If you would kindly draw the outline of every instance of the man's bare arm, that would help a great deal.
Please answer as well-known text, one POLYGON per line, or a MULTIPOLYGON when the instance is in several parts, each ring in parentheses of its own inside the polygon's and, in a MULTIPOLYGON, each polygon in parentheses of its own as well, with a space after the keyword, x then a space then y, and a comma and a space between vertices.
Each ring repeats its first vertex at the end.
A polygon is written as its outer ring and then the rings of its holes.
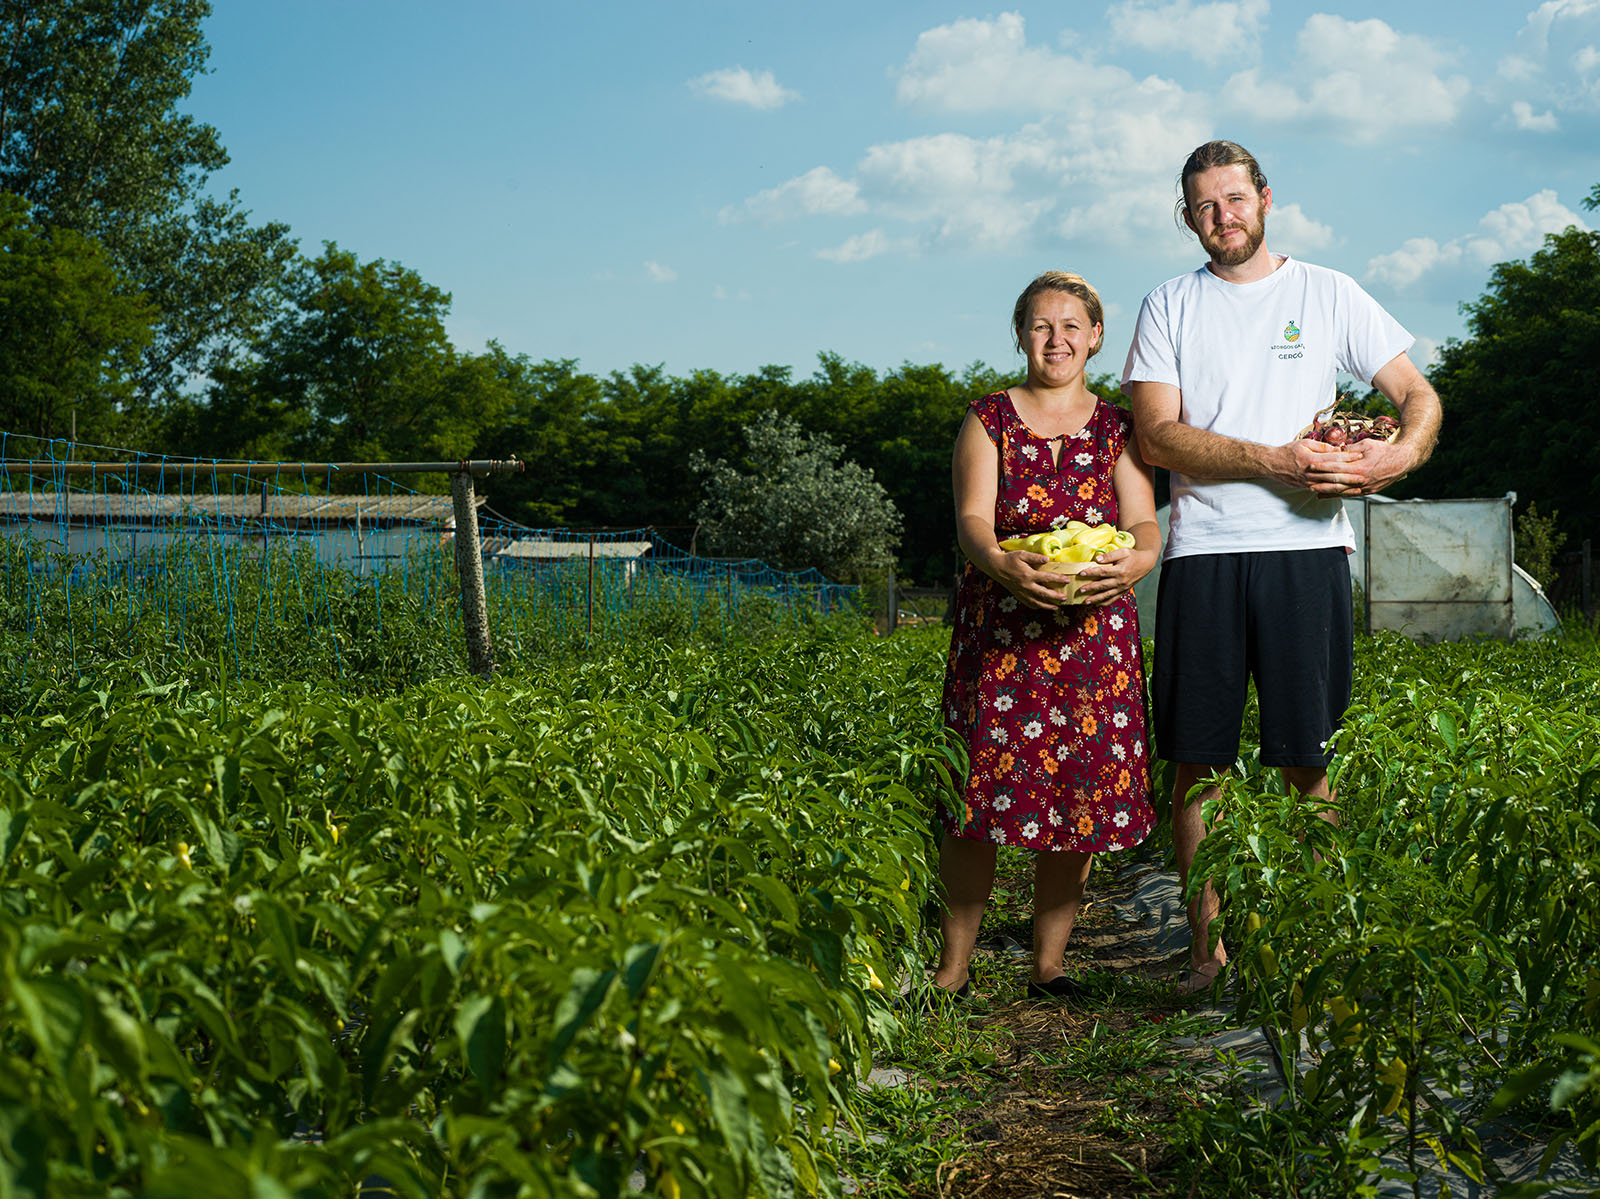
POLYGON ((1130 381, 1128 387, 1140 449, 1146 462, 1196 478, 1219 481, 1268 477, 1298 488, 1312 488, 1319 479, 1354 459, 1354 455, 1307 440, 1298 440, 1282 446, 1268 446, 1191 427, 1181 422, 1181 390, 1172 384, 1130 381))

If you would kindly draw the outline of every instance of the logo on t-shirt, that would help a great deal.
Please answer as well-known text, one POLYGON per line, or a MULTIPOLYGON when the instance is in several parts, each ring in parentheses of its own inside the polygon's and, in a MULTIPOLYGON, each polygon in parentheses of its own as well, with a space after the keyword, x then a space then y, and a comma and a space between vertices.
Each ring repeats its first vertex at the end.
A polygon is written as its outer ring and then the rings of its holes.
POLYGON ((1279 360, 1289 360, 1300 359, 1304 358, 1304 349, 1296 344, 1301 340, 1302 330, 1292 318, 1283 329, 1283 342, 1272 344, 1272 348, 1279 360))

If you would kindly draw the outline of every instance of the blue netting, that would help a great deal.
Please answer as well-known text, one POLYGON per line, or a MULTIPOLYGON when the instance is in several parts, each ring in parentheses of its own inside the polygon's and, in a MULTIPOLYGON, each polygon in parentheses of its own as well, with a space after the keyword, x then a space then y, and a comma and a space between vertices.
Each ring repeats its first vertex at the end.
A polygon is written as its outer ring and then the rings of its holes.
MULTIPOLYGON (((8 629, 30 635, 38 628, 65 629, 66 654, 76 662, 81 639, 104 643, 136 628, 179 651, 195 641, 240 663, 290 625, 316 635, 345 628, 353 619, 377 629, 397 606, 457 621, 460 595, 451 500, 377 473, 360 476, 359 494, 334 495, 335 471, 305 467, 244 475, 221 463, 134 456, 152 467, 143 473, 70 467, 105 450, 0 433, 0 531, 5 532, 3 597, 8 629)), ((798 622, 856 609, 860 589, 832 582, 816 570, 782 571, 756 560, 729 561, 692 554, 648 528, 597 533, 531 528, 479 514, 491 630, 498 647, 680 634, 722 638, 755 624, 798 622)), ((342 640, 327 639, 336 657, 342 640)))

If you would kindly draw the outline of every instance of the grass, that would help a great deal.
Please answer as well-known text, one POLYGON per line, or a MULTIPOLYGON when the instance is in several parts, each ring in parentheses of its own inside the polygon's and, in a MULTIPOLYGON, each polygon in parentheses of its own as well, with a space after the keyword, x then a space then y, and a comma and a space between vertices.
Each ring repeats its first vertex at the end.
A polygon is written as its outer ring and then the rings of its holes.
POLYGON ((860 1193, 914 1199, 1019 1199, 1023 1196, 1186 1197, 1202 1127, 1194 1116, 1237 1085, 1196 1042, 1217 1027, 1214 1016, 1189 1013, 1171 989, 1169 963, 1154 957, 1138 968, 1113 968, 1148 939, 1111 905, 1132 887, 1125 872, 1097 866, 1066 964, 1091 986, 1091 999, 1073 1004, 1027 1002, 1024 996, 1031 857, 1020 852, 1004 851, 985 937, 974 960, 974 998, 904 1018, 900 1035, 885 1058, 907 1077, 904 1086, 868 1090, 864 1126, 874 1136, 845 1144, 840 1163, 860 1193))

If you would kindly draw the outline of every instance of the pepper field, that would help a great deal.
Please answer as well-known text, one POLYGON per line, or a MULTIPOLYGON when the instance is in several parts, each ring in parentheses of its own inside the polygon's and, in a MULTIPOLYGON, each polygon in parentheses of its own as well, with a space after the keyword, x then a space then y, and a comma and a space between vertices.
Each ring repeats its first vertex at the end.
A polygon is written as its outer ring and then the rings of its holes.
MULTIPOLYGON (((971 1151, 956 1134, 932 1148, 865 1137, 882 1097, 860 1085, 874 1064, 898 1063, 912 1093, 963 1033, 937 1035, 892 1009, 889 994, 928 963, 933 809, 963 763, 939 732, 936 707, 947 634, 932 628, 879 639, 839 621, 728 644, 646 641, 526 659, 484 685, 420 652, 367 677, 345 661, 337 679, 310 658, 269 678, 148 642, 83 674, 51 669, 8 613, 3 649, 10 669, 0 721, 0 1196, 614 1196, 838 1195, 845 1175, 877 1194, 939 1194, 939 1162, 971 1151)), ((1200 1115, 1145 1130, 1195 1169, 1144 1177, 1136 1193, 1176 1193, 1232 1139, 1265 1146, 1265 1156, 1222 1182, 1293 1194, 1351 1194, 1389 1170, 1481 1174, 1477 1128, 1508 1119, 1579 1151, 1592 1175, 1600 1136, 1600 645, 1582 633, 1537 644, 1418 647, 1390 636, 1361 644, 1354 706, 1336 766, 1345 824, 1336 833, 1245 761, 1216 803, 1203 861, 1226 885, 1225 925, 1240 971, 1239 1014, 1276 1037, 1288 1093, 1267 1107, 1218 1089, 1200 1094, 1200 1115)), ((434 647, 437 633, 389 615, 384 643, 434 647)), ((262 642, 292 666, 291 634, 262 642)))

